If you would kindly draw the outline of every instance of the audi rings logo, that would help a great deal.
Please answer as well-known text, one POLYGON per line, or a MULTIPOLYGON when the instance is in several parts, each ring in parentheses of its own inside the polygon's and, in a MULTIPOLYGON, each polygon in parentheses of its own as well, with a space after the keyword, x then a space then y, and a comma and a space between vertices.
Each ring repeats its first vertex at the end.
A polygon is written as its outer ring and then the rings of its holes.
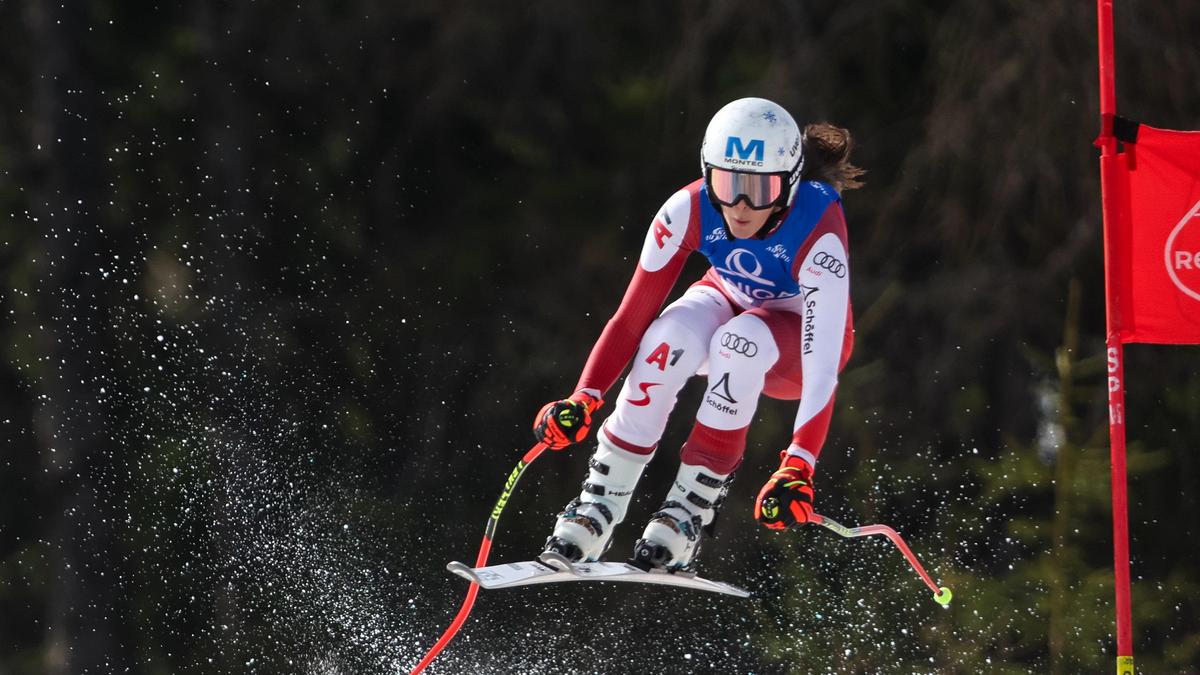
POLYGON ((758 349, 756 343, 736 334, 725 332, 722 336, 721 346, 748 357, 754 357, 757 353, 758 349))
POLYGON ((815 265, 829 271, 839 278, 844 278, 846 274, 846 267, 844 263, 837 258, 823 251, 816 253, 813 261, 815 265))

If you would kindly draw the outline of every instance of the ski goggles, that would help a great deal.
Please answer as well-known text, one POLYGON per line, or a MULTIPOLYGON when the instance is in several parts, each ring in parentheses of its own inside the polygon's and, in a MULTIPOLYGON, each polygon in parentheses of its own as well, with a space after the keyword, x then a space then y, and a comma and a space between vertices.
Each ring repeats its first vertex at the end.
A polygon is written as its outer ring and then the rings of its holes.
POLYGON ((777 204, 783 195, 786 173, 751 173, 732 171, 710 166, 707 170, 706 180, 710 196, 718 203, 730 207, 735 206, 738 201, 745 200, 751 209, 760 210, 769 208, 777 204))

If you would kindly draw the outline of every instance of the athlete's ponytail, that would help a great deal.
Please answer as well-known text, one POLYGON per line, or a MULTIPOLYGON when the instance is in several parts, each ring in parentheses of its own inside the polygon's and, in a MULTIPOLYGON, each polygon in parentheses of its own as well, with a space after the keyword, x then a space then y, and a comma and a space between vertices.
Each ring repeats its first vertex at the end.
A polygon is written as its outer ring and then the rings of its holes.
POLYGON ((861 187, 863 183, 857 179, 864 174, 865 170, 850 163, 850 155, 853 145, 850 132, 846 129, 822 122, 807 125, 804 130, 804 146, 805 166, 801 175, 802 180, 818 180, 833 185, 838 192, 861 187))

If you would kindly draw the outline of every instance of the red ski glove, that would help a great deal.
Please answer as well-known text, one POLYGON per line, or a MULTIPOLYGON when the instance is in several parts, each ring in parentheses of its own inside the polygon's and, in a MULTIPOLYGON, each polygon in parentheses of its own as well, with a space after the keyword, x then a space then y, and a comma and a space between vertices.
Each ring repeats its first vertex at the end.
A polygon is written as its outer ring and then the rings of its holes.
POLYGON ((567 399, 548 403, 540 410, 534 422, 533 428, 535 439, 554 450, 560 450, 583 440, 588 435, 592 421, 592 413, 603 405, 603 401, 583 392, 577 392, 567 399))
POLYGON ((776 530, 783 530, 792 526, 808 522, 813 512, 813 504, 814 494, 812 482, 812 468, 802 459, 785 455, 784 460, 779 469, 773 473, 759 493, 754 506, 754 517, 765 527, 776 530))

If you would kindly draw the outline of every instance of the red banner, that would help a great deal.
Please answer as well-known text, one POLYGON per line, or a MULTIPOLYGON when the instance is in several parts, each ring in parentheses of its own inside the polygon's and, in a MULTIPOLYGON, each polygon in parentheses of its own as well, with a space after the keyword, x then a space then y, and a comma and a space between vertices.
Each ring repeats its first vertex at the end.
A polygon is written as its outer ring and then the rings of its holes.
POLYGON ((1117 229, 1108 259, 1115 302, 1115 327, 1122 343, 1200 344, 1200 132, 1171 131, 1140 125, 1135 143, 1127 143, 1123 152, 1110 159, 1116 164, 1115 225, 1117 229))

